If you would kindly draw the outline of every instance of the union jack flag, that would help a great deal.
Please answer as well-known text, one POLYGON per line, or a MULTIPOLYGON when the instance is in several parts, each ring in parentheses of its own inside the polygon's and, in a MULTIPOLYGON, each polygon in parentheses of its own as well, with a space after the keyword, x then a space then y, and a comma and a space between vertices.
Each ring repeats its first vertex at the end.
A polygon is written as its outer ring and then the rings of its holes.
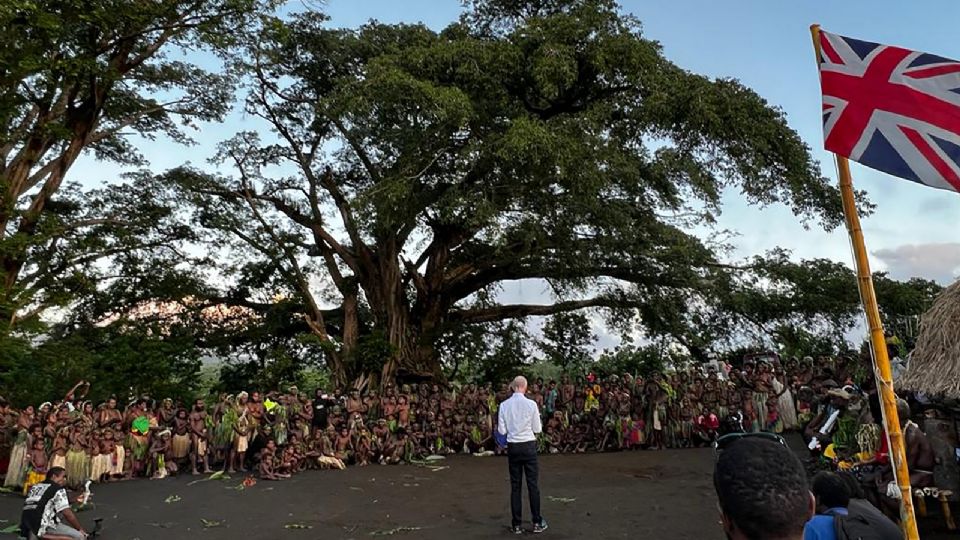
POLYGON ((937 188, 960 192, 960 62, 935 55, 846 37, 821 31, 819 35, 821 51, 820 75, 823 98, 823 118, 826 149, 883 172, 937 188))

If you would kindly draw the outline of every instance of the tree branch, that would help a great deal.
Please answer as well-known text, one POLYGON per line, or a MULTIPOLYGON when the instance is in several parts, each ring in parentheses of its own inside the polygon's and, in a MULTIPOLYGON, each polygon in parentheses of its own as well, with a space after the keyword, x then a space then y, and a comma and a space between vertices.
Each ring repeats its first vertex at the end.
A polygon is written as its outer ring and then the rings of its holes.
POLYGON ((489 322, 533 316, 542 316, 594 307, 637 307, 640 303, 607 297, 597 297, 591 299, 560 302, 549 305, 538 305, 524 304, 502 305, 489 308, 483 308, 454 310, 450 311, 450 320, 467 324, 489 322))

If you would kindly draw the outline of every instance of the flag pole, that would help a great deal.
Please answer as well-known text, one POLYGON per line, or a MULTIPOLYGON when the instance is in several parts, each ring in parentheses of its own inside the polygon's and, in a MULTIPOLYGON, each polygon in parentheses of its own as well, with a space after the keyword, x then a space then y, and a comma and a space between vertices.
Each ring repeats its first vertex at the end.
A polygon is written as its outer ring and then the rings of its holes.
MULTIPOLYGON (((837 164, 842 203, 846 224, 853 248, 860 295, 868 323, 874 364, 874 371, 881 400, 884 424, 889 441, 889 448, 895 476, 901 495, 901 525, 908 540, 918 540, 919 536, 913 507, 909 473, 907 464, 904 441, 896 406, 896 397, 893 386, 891 368, 862 230, 857 209, 848 158, 834 154, 837 164)), ((821 59, 820 26, 815 24, 810 27, 819 68, 821 59)))

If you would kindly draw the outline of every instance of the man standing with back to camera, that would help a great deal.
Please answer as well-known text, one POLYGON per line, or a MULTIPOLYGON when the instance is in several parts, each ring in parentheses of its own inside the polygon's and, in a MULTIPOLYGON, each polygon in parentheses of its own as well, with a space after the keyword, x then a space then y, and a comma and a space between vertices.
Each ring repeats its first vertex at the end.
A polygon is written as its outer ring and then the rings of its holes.
POLYGON ((512 520, 511 529, 514 534, 522 534, 522 515, 521 484, 524 474, 526 478, 534 533, 544 532, 547 528, 547 524, 540 514, 540 497, 538 483, 538 468, 536 435, 542 431, 540 415, 537 404, 524 396, 527 389, 527 380, 522 376, 517 376, 510 385, 512 396, 501 403, 498 410, 498 432, 507 436, 507 450, 511 488, 511 504, 512 520))

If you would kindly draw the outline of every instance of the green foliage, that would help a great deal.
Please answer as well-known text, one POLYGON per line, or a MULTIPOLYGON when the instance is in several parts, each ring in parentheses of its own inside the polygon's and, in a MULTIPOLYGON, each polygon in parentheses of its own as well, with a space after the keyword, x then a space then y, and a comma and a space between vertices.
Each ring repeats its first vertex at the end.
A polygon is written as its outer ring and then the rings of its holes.
POLYGON ((545 324, 542 331, 542 338, 539 343, 539 347, 543 354, 546 361, 555 365, 565 372, 581 372, 592 357, 592 346, 597 337, 592 333, 590 321, 582 312, 554 314, 545 324))
POLYGON ((530 347, 531 337, 521 321, 509 321, 484 327, 467 327, 454 334, 446 336, 440 342, 441 355, 448 370, 447 374, 450 379, 478 383, 506 381, 520 373, 529 373, 533 364, 530 355, 530 347))
POLYGON ((839 340, 830 335, 816 334, 799 327, 786 325, 778 327, 775 331, 775 341, 779 348, 780 356, 801 358, 807 356, 813 357, 828 356, 832 357, 850 351, 849 344, 844 340, 839 340))
POLYGON ((201 360, 194 336, 184 327, 176 327, 117 323, 104 326, 91 326, 54 332, 43 343, 31 344, 19 338, 0 338, 0 385, 5 391, 4 396, 17 405, 36 404, 64 395, 79 379, 93 383, 88 398, 98 402, 114 394, 121 400, 144 395, 190 400, 198 389, 201 360))
POLYGON ((170 208, 161 203, 162 196, 140 186, 115 186, 86 194, 67 182, 67 173, 82 153, 133 167, 146 164, 134 141, 162 137, 189 144, 188 130, 200 123, 221 120, 229 109, 236 80, 230 75, 178 59, 184 51, 210 51, 224 55, 247 31, 254 32, 259 20, 275 4, 274 0, 157 0, 132 4, 125 0, 18 0, 0 5, 0 29, 6 40, 0 54, 0 319, 0 334, 10 331, 52 308, 65 306, 95 289, 105 272, 97 272, 97 261, 125 256, 140 258, 154 255, 189 239, 189 228, 169 224, 170 208))
POLYGON ((649 345, 643 346, 626 345, 602 352, 595 364, 591 368, 596 375, 603 377, 614 375, 621 376, 625 374, 638 375, 646 377, 655 372, 663 372, 666 367, 679 367, 684 365, 688 362, 688 358, 678 352, 666 350, 661 345, 649 345))

